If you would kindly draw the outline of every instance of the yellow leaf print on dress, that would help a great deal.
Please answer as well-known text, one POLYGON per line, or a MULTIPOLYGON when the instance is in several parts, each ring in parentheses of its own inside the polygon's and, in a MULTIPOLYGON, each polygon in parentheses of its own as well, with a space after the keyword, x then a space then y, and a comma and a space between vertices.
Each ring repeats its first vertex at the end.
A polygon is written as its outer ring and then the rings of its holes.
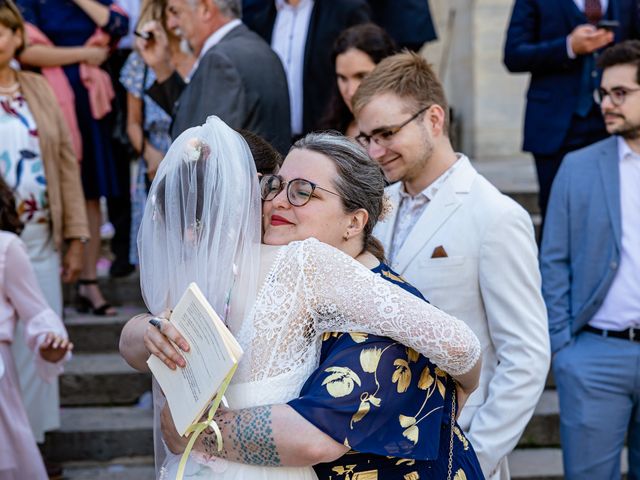
POLYGON ((426 390, 433 385, 434 378, 431 373, 429 366, 425 367, 420 376, 418 383, 418 389, 426 390))
POLYGON ((410 440, 411 441, 415 444, 417 444, 419 436, 419 429, 417 425, 414 425, 410 427, 403 431, 403 436, 410 440))
POLYGON ((352 340, 356 343, 361 343, 365 342, 368 338, 368 334, 362 333, 349 333, 350 336, 352 340))
POLYGON ((402 359, 397 359, 394 361, 394 365, 396 368, 392 376, 392 382, 397 384, 397 392, 402 393, 406 392, 411 382, 411 372, 407 361, 402 359))
POLYGON ((469 449, 469 445, 468 441, 457 426, 454 426, 454 433, 463 445, 464 450, 468 450, 469 449))
POLYGON ((420 478, 420 477, 417 471, 415 471, 404 475, 404 480, 419 480, 420 478))
POLYGON ((456 473, 453 480, 467 480, 467 478, 465 472, 464 473, 463 469, 459 469, 456 473))
POLYGON ((410 348, 407 348, 408 361, 414 363, 418 361, 420 357, 420 354, 414 350, 410 348))
POLYGON ((399 415, 399 419, 400 423, 403 428, 407 428, 411 426, 416 424, 417 421, 415 417, 410 417, 403 415, 399 415))
POLYGON ((347 367, 329 367, 324 371, 331 374, 323 381, 322 385, 326 387, 328 392, 332 397, 337 398, 343 397, 350 394, 354 388, 354 383, 361 387, 361 381, 357 374, 347 367))
POLYGON ((364 372, 369 373, 375 373, 378 367, 379 362, 382 353, 382 349, 376 348, 371 348, 363 349, 360 354, 360 363, 362 368, 364 372))

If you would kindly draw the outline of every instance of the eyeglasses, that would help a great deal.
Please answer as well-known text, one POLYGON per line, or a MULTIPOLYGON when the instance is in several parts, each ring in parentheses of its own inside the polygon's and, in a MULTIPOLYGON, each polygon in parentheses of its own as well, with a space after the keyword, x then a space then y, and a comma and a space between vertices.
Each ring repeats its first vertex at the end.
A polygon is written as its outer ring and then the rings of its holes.
POLYGON ((340 195, 305 179, 298 178, 286 182, 281 176, 273 174, 262 176, 260 180, 261 195, 262 201, 268 201, 273 200, 286 186, 287 199, 292 206, 299 207, 306 205, 310 200, 313 195, 315 190, 318 189, 340 197, 340 195))
POLYGON ((621 106, 625 101, 628 94, 638 91, 640 91, 640 88, 631 89, 623 87, 614 87, 609 91, 603 88, 599 88, 595 89, 593 93, 594 100, 599 106, 603 101, 608 96, 611 102, 615 106, 621 106))
POLYGON ((402 128, 410 123, 429 108, 433 105, 428 106, 423 108, 400 125, 389 127, 385 127, 373 131, 371 135, 368 135, 361 133, 354 138, 359 144, 365 148, 368 148, 372 140, 377 144, 383 147, 387 147, 392 143, 394 135, 396 135, 402 128))

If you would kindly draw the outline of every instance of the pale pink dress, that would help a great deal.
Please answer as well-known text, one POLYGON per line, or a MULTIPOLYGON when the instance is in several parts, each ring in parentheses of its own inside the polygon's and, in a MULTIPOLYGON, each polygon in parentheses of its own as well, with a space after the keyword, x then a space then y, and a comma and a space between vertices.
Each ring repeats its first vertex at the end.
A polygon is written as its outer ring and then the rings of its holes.
POLYGON ((0 231, 0 439, 0 480, 39 480, 48 478, 25 412, 14 362, 10 347, 14 337, 15 328, 18 321, 23 322, 25 327, 25 338, 29 347, 34 353, 34 359, 38 372, 43 379, 50 381, 56 378, 62 371, 61 362, 54 364, 45 361, 36 353, 47 332, 53 332, 66 338, 67 333, 61 320, 49 307, 43 296, 32 269, 24 244, 16 235, 8 232, 0 231))

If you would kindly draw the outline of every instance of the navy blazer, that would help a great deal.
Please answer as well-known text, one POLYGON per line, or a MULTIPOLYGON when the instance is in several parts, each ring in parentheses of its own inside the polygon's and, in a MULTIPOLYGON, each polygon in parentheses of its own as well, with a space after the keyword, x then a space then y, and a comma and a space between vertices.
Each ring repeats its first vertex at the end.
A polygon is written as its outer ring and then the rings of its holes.
POLYGON ((601 306, 616 274, 620 260, 621 244, 621 217, 618 138, 613 136, 569 154, 564 159, 552 187, 546 218, 540 256, 542 279, 542 291, 548 312, 552 353, 556 352, 568 343, 585 326, 601 306))
MULTIPOLYGON (((583 12, 579 10, 573 0, 515 0, 504 48, 504 63, 510 72, 531 72, 531 78, 528 91, 524 127, 524 150, 543 155, 552 154, 559 150, 564 141, 579 100, 580 88, 584 75, 592 74, 590 65, 585 69, 586 56, 578 56, 575 60, 568 57, 565 38, 579 25, 588 23, 583 12)), ((615 32, 615 42, 638 37, 638 8, 635 0, 610 0, 605 18, 619 20, 620 26, 615 32)))
MULTIPOLYGON (((335 40, 342 31, 348 27, 370 21, 371 16, 369 8, 365 0, 315 0, 309 26, 305 48, 303 78, 303 134, 315 129, 326 112, 335 81, 335 68, 331 61, 331 54, 335 40)), ((251 16, 243 19, 251 29, 258 33, 270 45, 277 12, 274 0, 265 0, 260 10, 255 5, 251 12, 251 16)))
POLYGON ((375 22, 387 31, 400 47, 407 45, 416 46, 437 39, 437 36, 429 6, 428 0, 369 0, 375 22))

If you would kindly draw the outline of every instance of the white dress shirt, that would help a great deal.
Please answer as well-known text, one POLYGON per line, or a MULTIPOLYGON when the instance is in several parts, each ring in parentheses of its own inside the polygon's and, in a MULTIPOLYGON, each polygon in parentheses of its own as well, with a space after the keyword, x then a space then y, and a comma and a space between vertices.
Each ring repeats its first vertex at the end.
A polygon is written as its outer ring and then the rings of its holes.
POLYGON ((400 198, 394 231, 388 258, 392 266, 400 249, 406 240, 413 227, 426 209, 429 203, 435 196, 442 186, 453 172, 458 164, 462 154, 456 154, 458 158, 454 164, 422 191, 413 197, 407 193, 403 183, 399 191, 400 198))
POLYGON ((241 19, 234 19, 229 22, 211 34, 206 40, 191 70, 186 79, 187 83, 190 80, 197 69, 200 61, 209 50, 216 45, 233 29, 242 24, 241 19))
POLYGON ((290 100, 291 128, 293 136, 302 133, 303 123, 303 100, 304 58, 308 30, 314 4, 314 0, 301 0, 297 6, 292 6, 284 0, 276 0, 277 13, 272 34, 271 47, 279 57, 284 67, 286 73, 290 100))
POLYGON ((616 275, 602 305, 588 324, 594 327, 607 330, 624 330, 631 327, 640 328, 640 154, 632 151, 622 136, 618 138, 621 220, 622 231, 620 261, 616 275))

